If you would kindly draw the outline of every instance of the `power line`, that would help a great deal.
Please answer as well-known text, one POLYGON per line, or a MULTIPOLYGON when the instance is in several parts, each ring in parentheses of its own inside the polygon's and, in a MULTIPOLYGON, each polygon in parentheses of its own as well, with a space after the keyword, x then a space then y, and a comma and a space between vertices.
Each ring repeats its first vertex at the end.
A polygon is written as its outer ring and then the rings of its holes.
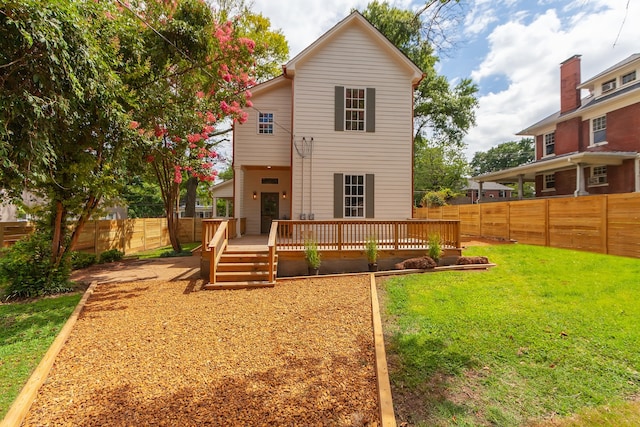
POLYGON ((628 15, 629 9, 630 0, 627 0, 627 2, 625 10, 625 14, 619 30, 615 40, 612 47, 615 48, 616 45, 620 36, 628 15))

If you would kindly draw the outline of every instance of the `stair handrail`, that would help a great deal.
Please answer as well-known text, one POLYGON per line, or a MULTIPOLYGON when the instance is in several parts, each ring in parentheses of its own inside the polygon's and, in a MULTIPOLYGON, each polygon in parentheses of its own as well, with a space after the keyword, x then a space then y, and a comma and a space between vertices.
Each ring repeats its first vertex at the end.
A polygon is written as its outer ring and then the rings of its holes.
POLYGON ((269 262, 269 282, 272 283, 275 281, 276 273, 275 268, 276 246, 276 240, 278 232, 278 221, 272 221, 268 240, 269 262))
POLYGON ((210 252, 210 269, 209 280, 212 285, 216 282, 216 273, 218 264, 221 257, 228 244, 229 233, 228 232, 228 220, 223 220, 208 244, 208 248, 210 252))

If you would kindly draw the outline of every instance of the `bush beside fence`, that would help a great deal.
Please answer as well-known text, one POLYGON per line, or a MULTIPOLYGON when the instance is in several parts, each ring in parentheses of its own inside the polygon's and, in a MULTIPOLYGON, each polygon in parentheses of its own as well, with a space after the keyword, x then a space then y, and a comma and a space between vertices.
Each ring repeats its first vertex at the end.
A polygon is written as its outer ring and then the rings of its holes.
POLYGON ((618 194, 503 202, 467 205, 456 205, 433 208, 415 208, 413 218, 460 220, 461 235, 468 237, 477 237, 512 240, 528 244, 549 246, 640 258, 640 193, 618 194))

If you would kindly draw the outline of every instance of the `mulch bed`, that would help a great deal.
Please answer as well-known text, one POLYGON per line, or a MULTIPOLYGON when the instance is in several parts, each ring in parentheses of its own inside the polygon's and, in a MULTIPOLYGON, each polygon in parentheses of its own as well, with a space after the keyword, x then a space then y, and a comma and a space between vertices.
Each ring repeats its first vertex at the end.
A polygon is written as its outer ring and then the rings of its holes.
POLYGON ((275 288, 244 291, 200 291, 201 281, 153 281, 99 285, 92 295, 31 408, 23 425, 90 426, 126 426, 155 425, 161 426, 242 425, 379 425, 369 283, 368 275, 279 282, 275 288))

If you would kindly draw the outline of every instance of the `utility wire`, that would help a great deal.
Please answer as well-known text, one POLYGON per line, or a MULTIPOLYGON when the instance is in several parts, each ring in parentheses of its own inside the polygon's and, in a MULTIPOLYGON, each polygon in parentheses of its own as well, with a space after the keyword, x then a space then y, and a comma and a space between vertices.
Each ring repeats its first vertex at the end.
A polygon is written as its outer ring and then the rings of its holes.
POLYGON ((615 40, 612 47, 615 48, 616 45, 620 36, 628 15, 629 9, 630 0, 627 0, 627 2, 625 10, 625 14, 619 30, 615 40))

